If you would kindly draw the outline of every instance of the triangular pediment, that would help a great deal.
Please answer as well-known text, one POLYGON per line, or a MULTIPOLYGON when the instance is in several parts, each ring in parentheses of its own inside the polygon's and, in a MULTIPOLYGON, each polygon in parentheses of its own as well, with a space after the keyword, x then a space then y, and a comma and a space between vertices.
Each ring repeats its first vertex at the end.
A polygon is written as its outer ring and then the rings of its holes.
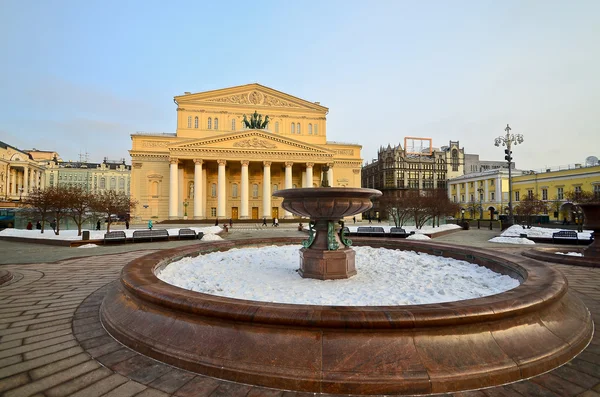
POLYGON ((245 131, 222 135, 201 139, 187 140, 184 142, 168 146, 170 151, 176 151, 180 152, 190 150, 190 151, 201 150, 220 150, 253 151, 273 151, 317 154, 326 156, 335 154, 334 152, 318 146, 287 138, 262 130, 243 130, 245 131))
POLYGON ((278 108, 282 109, 313 110, 327 112, 329 109, 316 103, 312 102, 255 83, 251 84, 198 93, 187 93, 181 96, 176 96, 175 101, 181 106, 188 104, 218 104, 239 105, 245 107, 255 107, 259 109, 278 108))

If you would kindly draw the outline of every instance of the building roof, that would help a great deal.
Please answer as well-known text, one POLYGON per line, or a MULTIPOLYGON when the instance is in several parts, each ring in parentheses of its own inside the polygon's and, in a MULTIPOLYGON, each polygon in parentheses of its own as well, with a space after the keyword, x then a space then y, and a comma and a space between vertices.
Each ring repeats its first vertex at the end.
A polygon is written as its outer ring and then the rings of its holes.
POLYGON ((10 148, 14 150, 18 151, 23 154, 28 156, 29 159, 34 160, 31 154, 27 153, 27 152, 10 145, 4 142, 0 141, 0 147, 6 149, 10 148))

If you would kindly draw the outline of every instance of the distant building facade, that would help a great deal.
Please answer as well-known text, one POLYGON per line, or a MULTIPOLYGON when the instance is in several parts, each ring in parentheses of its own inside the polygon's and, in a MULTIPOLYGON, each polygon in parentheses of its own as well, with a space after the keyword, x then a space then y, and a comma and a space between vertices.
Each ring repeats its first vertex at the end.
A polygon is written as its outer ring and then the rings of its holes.
POLYGON ((39 164, 30 154, 6 143, 0 141, 0 200, 7 202, 16 201, 28 196, 29 192, 35 188, 44 188, 44 167, 39 164))
MULTIPOLYGON (((467 174, 474 173, 483 172, 495 169, 506 168, 507 170, 508 166, 507 161, 498 161, 480 160, 478 154, 465 154, 465 158, 464 173, 467 174)), ((511 162, 512 169, 516 168, 514 162, 511 162)))
POLYGON ((117 161, 112 161, 105 158, 102 163, 79 162, 53 160, 46 162, 45 183, 48 186, 78 186, 90 193, 100 193, 108 190, 112 190, 121 193, 130 194, 131 176, 131 166, 126 164, 124 159, 117 161))
MULTIPOLYGON (((464 149, 460 148, 459 141, 450 141, 449 145, 439 149, 432 148, 431 153, 409 154, 400 144, 393 147, 389 144, 387 148, 381 148, 378 152, 378 157, 362 168, 362 187, 381 190, 383 194, 382 199, 390 195, 397 196, 408 190, 418 190, 447 189, 447 179, 464 174, 464 149)), ((383 208, 381 208, 377 199, 371 212, 371 216, 387 217, 383 208)))

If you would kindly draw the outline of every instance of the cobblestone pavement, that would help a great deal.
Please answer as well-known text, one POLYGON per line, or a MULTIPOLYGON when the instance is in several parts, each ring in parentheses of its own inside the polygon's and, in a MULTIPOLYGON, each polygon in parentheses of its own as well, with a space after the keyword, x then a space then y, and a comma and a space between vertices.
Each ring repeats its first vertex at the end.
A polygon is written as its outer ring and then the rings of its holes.
MULTIPOLYGON (((194 374, 168 366, 138 354, 119 344, 106 333, 99 322, 99 307, 108 286, 117 280, 120 270, 130 260, 176 242, 106 247, 121 250, 117 252, 99 252, 94 249, 68 249, 75 258, 51 262, 61 247, 29 245, 31 252, 46 252, 46 259, 28 264, 28 251, 23 247, 21 260, 13 260, 13 264, 0 266, 0 270, 9 270, 15 277, 0 287, 0 395, 7 397, 36 396, 138 396, 153 397, 174 395, 179 397, 196 396, 268 396, 291 397, 310 396, 314 394, 274 390, 229 382, 194 374)), ((533 396, 569 396, 600 397, 600 337, 596 334, 592 342, 584 352, 567 364, 546 374, 521 382, 489 389, 452 394, 457 397, 533 396)), ((551 265, 562 271, 568 278, 570 286, 589 308, 594 319, 600 318, 600 269, 551 265)), ((487 242, 490 232, 474 230, 439 237, 439 241, 518 252, 525 248, 517 246, 499 246, 487 242)), ((293 230, 253 231, 253 236, 289 233, 296 234, 293 230)), ((229 234, 226 238, 243 238, 252 231, 239 230, 229 234)), ((4 255, 8 243, 0 241, 0 256, 4 255)))

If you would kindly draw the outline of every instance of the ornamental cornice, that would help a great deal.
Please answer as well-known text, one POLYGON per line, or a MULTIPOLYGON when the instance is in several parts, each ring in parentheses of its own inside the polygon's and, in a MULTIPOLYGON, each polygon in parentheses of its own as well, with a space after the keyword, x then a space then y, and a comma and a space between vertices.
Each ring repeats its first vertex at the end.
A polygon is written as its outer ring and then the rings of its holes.
POLYGON ((173 151, 171 155, 180 159, 191 160, 195 158, 201 158, 205 160, 217 160, 225 158, 229 160, 249 160, 257 161, 255 159, 281 162, 295 160, 298 162, 305 162, 308 160, 318 163, 326 163, 332 161, 332 155, 319 153, 303 153, 279 151, 251 150, 236 150, 210 149, 204 148, 193 152, 193 156, 187 151, 173 151))
POLYGON ((292 167, 294 163, 292 162, 288 162, 290 161, 286 162, 285 161, 285 166, 288 167, 292 167))
POLYGON ((271 161, 263 161, 263 166, 266 167, 270 167, 272 163, 271 161))
POLYGON ((217 161, 218 165, 220 165, 225 166, 227 162, 227 160, 222 159, 218 159, 217 161))
POLYGON ((336 167, 339 168, 359 168, 362 166, 362 162, 360 161, 335 161, 336 167))

